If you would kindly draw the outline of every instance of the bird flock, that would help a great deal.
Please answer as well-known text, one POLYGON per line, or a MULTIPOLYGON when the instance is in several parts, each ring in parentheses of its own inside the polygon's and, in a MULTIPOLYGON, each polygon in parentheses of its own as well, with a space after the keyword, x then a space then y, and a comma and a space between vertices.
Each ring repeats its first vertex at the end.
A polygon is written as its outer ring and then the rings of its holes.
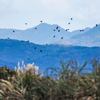
MULTIPOLYGON (((59 28, 57 25, 56 29, 58 30, 59 33, 61 31, 57 28, 59 28)), ((69 19, 72 20, 73 20, 73 18, 69 19)), ((69 29, 66 29, 67 32, 69 29)), ((55 34, 53 37, 55 38, 55 34)), ((69 21, 68 26, 70 23, 69 21)), ((63 37, 60 38, 63 39, 63 37)), ((55 29, 54 30, 55 32, 55 29)))
MULTIPOLYGON (((59 33, 60 31, 60 30, 58 26, 57 25, 56 29, 52 30, 54 31, 58 30, 59 33)), ((73 20, 73 18, 72 18, 69 20, 73 20)), ((69 29, 66 29, 67 32, 69 29)), ((55 34, 53 37, 55 38, 55 34)), ((43 22, 41 21, 40 21, 41 23, 43 22)), ((70 23, 71 22, 67 23, 70 24, 70 23)), ((27 25, 27 23, 24 24, 27 25)), ((34 28, 37 29, 37 27, 34 28)), ((15 30, 12 31, 15 32, 15 30)), ((63 37, 60 38, 63 39, 63 37)), ((21 41, 24 42, 24 40, 21 41)), ((29 41, 30 40, 26 41, 29 42, 29 41)), ((33 48, 36 49, 36 47, 33 48)), ((42 52, 42 50, 39 51, 42 52)), ((29 59, 30 58, 26 59, 29 60, 29 59)), ((9 40, 9 37, 8 38, 9 40)))
MULTIPOLYGON (((60 31, 60 30, 58 26, 57 25, 56 29, 52 30, 54 31, 58 30, 59 33, 60 31)), ((80 32, 83 32, 85 30, 80 30, 80 32)), ((69 25, 72 23, 68 22, 68 26, 69 25)), ((73 20, 73 18, 70 18, 70 20, 73 20)), ((96 28, 98 25, 99 24, 96 24, 96 28)), ((69 29, 66 29, 67 32, 69 29)), ((53 37, 55 38, 55 34, 53 37)), ((43 22, 41 21, 40 21, 41 23, 43 22)), ((24 24, 27 25, 27 23, 24 24)), ((34 28, 37 29, 37 27, 34 28)), ((15 30, 12 31, 15 32, 15 30)), ((63 37, 60 38, 63 39, 63 37)), ((23 39, 22 42, 24 42, 23 39)), ((26 41, 29 42, 29 41, 30 40, 26 41)), ((36 49, 36 47, 33 48, 36 49)), ((42 52, 42 50, 39 51, 42 52)), ((30 58, 26 59, 29 60, 29 59, 30 58)), ((9 37, 8 38, 9 40, 9 37)))

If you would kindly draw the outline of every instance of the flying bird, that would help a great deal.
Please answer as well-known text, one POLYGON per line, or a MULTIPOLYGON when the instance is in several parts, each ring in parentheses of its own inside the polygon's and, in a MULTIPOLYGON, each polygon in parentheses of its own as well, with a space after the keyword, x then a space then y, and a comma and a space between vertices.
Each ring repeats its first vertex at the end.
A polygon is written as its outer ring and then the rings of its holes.
POLYGON ((28 59, 29 61, 29 58, 28 59))
POLYGON ((15 32, 14 29, 13 32, 15 32))
POLYGON ((73 20, 72 17, 71 20, 73 20))
POLYGON ((56 35, 52 36, 55 37, 55 36, 56 35))
POLYGON ((57 31, 60 32, 60 30, 57 31))
POLYGON ((58 29, 58 26, 55 28, 58 29))
POLYGON ((27 25, 27 23, 24 24, 27 25))
POLYGON ((39 51, 42 52, 42 50, 39 51))
POLYGON ((36 49, 36 47, 33 48, 36 49))
POLYGON ((80 30, 80 32, 83 31, 85 30, 80 30))
POLYGON ((55 29, 54 30, 55 32, 55 29))
POLYGON ((63 39, 63 37, 60 38, 63 39))
POLYGON ((9 37, 8 38, 9 40, 9 37))
POLYGON ((70 24, 70 23, 71 22, 67 23, 70 24))
POLYGON ((23 43, 23 40, 22 41, 23 43))
POLYGON ((36 27, 35 29, 37 29, 36 27))
POLYGON ((98 25, 99 24, 96 24, 96 28, 98 25))
POLYGON ((66 31, 68 30, 70 29, 66 29, 66 31))
POLYGON ((43 22, 41 21, 40 21, 41 23, 43 22))

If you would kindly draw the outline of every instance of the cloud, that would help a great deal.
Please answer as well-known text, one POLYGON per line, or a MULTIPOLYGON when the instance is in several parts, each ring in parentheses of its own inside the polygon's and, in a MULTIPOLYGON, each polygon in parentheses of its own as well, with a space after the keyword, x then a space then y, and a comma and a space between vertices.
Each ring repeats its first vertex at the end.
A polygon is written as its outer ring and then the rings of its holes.
POLYGON ((8 4, 9 0, 0 0, 0 2, 5 3, 3 4, 8 4))
POLYGON ((37 1, 35 0, 0 0, 0 4, 1 2, 2 4, 1 3, 0 6, 3 5, 3 8, 7 8, 9 11, 9 9, 12 10, 16 10, 20 12, 21 11, 26 11, 24 10, 29 11, 30 11, 34 9, 35 8, 37 8, 37 1))
POLYGON ((66 0, 61 1, 63 0, 40 0, 41 4, 47 8, 47 9, 52 10, 61 11, 65 11, 69 10, 70 4, 69 6, 69 2, 66 2, 66 0))

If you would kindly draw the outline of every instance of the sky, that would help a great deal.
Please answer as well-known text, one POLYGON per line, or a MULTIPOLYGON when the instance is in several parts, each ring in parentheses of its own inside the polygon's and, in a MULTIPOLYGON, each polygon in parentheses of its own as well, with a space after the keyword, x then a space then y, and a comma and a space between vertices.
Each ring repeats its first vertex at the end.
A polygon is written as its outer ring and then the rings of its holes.
POLYGON ((37 26, 40 22, 41 20, 45 23, 51 24, 56 24, 60 26, 65 29, 69 29, 69 31, 75 31, 73 30, 83 29, 87 27, 91 27, 91 28, 95 26, 95 25, 100 23, 100 0, 0 0, 0 28, 7 28, 7 29, 11 28, 18 29, 22 30, 30 28, 37 26), (73 18, 73 20, 70 20, 70 18, 73 18), (70 22, 70 25, 67 24, 70 22), (27 25, 24 24, 27 23, 27 25))

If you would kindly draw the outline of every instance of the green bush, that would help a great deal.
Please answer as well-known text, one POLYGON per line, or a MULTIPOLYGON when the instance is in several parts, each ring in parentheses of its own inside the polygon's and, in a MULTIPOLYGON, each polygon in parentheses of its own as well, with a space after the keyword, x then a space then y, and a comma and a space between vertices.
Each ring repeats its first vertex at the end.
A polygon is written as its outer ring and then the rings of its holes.
MULTIPOLYGON (((40 78, 40 74, 34 76, 34 73, 31 73, 31 69, 33 64, 29 66, 29 70, 21 74, 20 74, 14 78, 12 82, 7 81, 5 80, 1 80, 0 85, 1 83, 0 96, 1 98, 5 98, 2 100, 100 100, 100 64, 99 60, 92 59, 92 65, 93 69, 92 72, 89 72, 84 74, 80 74, 88 62, 87 60, 79 69, 79 66, 77 66, 77 62, 64 62, 66 63, 61 62, 62 68, 48 68, 53 71, 52 72, 49 77, 48 75, 47 75, 40 78), (53 74, 53 72, 57 72, 57 74, 53 74), (4 87, 5 89, 5 90, 3 89, 4 87), (70 67, 71 65, 71 69, 70 67)), ((7 73, 8 72, 7 68, 3 67, 4 68, 6 69, 6 74, 8 75, 12 75, 7 73)), ((0 70, 3 70, 0 72, 4 72, 5 70, 1 68, 0 70)), ((21 69, 19 70, 18 68, 19 72, 21 69)))
MULTIPOLYGON (((2 66, 1 68, 0 66, 0 79, 3 79, 8 80, 8 77, 11 77, 18 74, 16 72, 11 70, 11 69, 6 66, 2 66)), ((11 79, 10 80, 11 82, 11 79)))

